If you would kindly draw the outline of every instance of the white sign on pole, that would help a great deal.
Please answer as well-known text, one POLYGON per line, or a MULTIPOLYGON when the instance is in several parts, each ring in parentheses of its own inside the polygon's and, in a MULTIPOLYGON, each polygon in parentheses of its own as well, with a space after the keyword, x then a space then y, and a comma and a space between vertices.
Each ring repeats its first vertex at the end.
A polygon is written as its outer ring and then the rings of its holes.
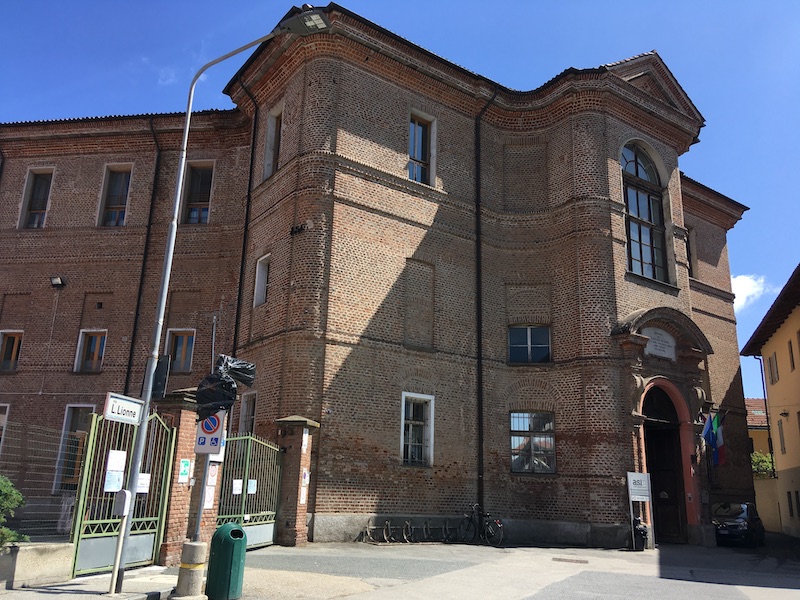
POLYGON ((650 477, 648 473, 643 473, 627 472, 629 497, 631 501, 651 502, 650 489, 650 477))
POLYGON ((137 425, 141 423, 144 402, 140 399, 134 398, 111 392, 107 392, 104 414, 106 420, 137 425))
POLYGON ((196 454, 200 454, 221 455, 218 457, 212 459, 221 463, 225 444, 224 425, 226 411, 220 411, 208 417, 197 424, 195 451, 196 454))

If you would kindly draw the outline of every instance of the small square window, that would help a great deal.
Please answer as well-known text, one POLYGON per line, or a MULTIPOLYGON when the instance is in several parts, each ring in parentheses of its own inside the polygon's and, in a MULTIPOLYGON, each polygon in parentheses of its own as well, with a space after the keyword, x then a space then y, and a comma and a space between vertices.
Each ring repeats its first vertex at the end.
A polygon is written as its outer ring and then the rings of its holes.
POLYGON ((433 396, 403 393, 402 402, 402 428, 401 438, 403 465, 432 467, 433 459, 433 396))
POLYGON ((187 169, 187 189, 183 223, 188 224, 204 224, 208 222, 209 209, 213 175, 213 168, 210 166, 198 166, 190 165, 187 169))
POLYGON ((44 227, 45 223, 53 173, 51 170, 44 172, 31 172, 26 192, 24 216, 21 226, 28 229, 39 229, 44 227))
POLYGON ((101 372, 105 348, 106 335, 106 331, 82 331, 80 335, 78 353, 75 366, 75 372, 92 373, 101 372))
POLYGON ((509 356, 509 362, 518 364, 533 363, 544 363, 551 362, 550 335, 550 328, 546 326, 511 326, 508 332, 509 356))
POLYGON ((171 357, 171 373, 189 373, 192 369, 192 363, 194 340, 194 330, 168 330, 168 343, 169 353, 171 357))
POLYGON ((22 332, 5 331, 0 333, 0 372, 13 372, 17 370, 20 351, 22 338, 22 332))
POLYGON ((523 473, 556 473, 556 466, 554 416, 553 412, 511 412, 510 420, 511 471, 523 473))
POLYGON ((126 211, 131 173, 129 169, 116 169, 107 171, 103 204, 103 209, 101 225, 109 227, 119 226, 123 226, 125 222, 126 211))

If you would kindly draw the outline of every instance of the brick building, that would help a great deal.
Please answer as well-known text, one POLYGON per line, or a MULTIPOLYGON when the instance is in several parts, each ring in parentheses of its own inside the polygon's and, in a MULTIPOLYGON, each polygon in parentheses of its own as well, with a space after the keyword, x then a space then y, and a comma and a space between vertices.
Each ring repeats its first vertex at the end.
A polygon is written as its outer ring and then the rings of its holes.
MULTIPOLYGON (((710 501, 754 497, 725 236, 747 208, 681 173, 678 160, 697 140, 704 119, 656 52, 593 69, 569 69, 533 91, 517 92, 448 62, 332 3, 325 9, 333 28, 305 39, 283 34, 258 48, 225 89, 238 108, 195 114, 189 140, 189 165, 169 297, 164 352, 173 356, 170 389, 191 387, 209 371, 213 355, 223 351, 257 364, 257 381, 234 413, 234 426, 280 440, 279 417, 298 415, 319 422, 311 463, 309 536, 317 541, 354 539, 371 515, 457 515, 476 500, 508 522, 507 538, 609 546, 624 545, 629 535, 626 471, 649 471, 653 482, 657 539, 706 544, 710 501), (726 409, 727 464, 714 467, 707 461, 698 414, 726 409)), ((0 278, 3 363, 0 391, 9 421, 31 413, 59 428, 100 406, 108 389, 136 396, 141 388, 171 206, 182 121, 178 113, 0 125, 0 278)))

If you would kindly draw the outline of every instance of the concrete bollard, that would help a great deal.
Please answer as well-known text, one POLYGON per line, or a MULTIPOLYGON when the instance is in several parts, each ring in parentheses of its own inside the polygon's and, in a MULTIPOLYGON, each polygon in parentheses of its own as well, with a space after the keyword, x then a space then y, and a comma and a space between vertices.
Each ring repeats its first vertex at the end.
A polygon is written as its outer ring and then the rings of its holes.
POLYGON ((171 598, 176 598, 200 600, 207 600, 207 596, 202 593, 206 558, 207 554, 207 543, 186 541, 183 546, 181 556, 181 563, 176 588, 171 598))

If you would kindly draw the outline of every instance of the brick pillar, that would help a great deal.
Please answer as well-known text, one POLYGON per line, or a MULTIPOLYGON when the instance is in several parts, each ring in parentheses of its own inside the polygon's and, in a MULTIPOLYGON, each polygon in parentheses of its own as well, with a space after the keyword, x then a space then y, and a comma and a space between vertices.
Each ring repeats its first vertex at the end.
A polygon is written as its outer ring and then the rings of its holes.
POLYGON ((281 470, 281 480, 279 509, 276 518, 276 536, 278 544, 286 546, 304 545, 308 540, 307 513, 310 479, 312 432, 320 427, 318 422, 295 415, 276 420, 280 444, 284 453, 281 470))
MULTIPOLYGON (((197 427, 196 404, 193 393, 170 393, 163 399, 153 401, 156 411, 177 428, 170 489, 163 540, 159 552, 158 564, 171 566, 180 564, 183 545, 194 533, 205 457, 194 453, 197 427), (191 468, 185 481, 180 481, 181 461, 190 461, 191 468)), ((215 499, 214 508, 203 511, 203 522, 201 528, 201 541, 209 542, 216 528, 216 521, 218 505, 215 499)))

